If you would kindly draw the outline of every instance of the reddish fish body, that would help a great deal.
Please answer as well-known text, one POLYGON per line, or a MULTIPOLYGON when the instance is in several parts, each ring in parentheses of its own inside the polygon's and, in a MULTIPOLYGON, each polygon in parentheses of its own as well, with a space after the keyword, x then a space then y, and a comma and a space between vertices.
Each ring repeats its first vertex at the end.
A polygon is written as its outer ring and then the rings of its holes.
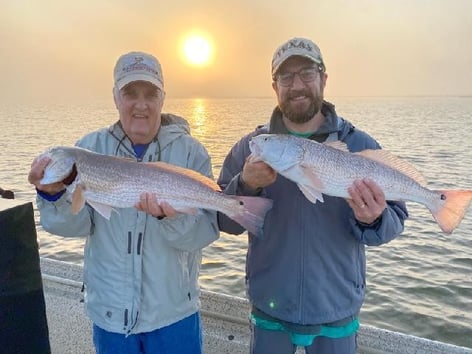
POLYGON ((340 142, 327 143, 321 144, 311 140, 288 135, 263 134, 252 138, 250 148, 254 159, 264 161, 280 174, 295 182, 306 197, 312 202, 323 201, 323 194, 339 197, 349 198, 348 189, 356 179, 369 178, 376 182, 383 191, 387 200, 395 200, 412 201, 425 205, 431 212, 441 228, 445 233, 450 233, 458 226, 471 202, 472 198, 472 190, 431 190, 426 187, 423 177, 412 165, 390 154, 384 150, 367 150, 357 153, 350 153, 344 143, 340 142))
POLYGON ((182 212, 193 213, 199 208, 220 211, 239 223, 250 232, 256 234, 261 232, 265 215, 272 205, 272 200, 260 197, 231 196, 222 193, 216 183, 211 179, 195 171, 161 162, 149 163, 140 163, 127 159, 99 154, 88 150, 76 147, 54 147, 43 153, 52 159, 46 169, 41 184, 48 184, 64 180, 75 168, 78 173, 70 189, 73 195, 72 202, 72 211, 76 213, 81 209, 86 202, 105 218, 109 219, 113 208, 121 208, 134 207, 139 200, 141 194, 146 192, 155 194, 159 202, 166 201, 175 209, 182 212))

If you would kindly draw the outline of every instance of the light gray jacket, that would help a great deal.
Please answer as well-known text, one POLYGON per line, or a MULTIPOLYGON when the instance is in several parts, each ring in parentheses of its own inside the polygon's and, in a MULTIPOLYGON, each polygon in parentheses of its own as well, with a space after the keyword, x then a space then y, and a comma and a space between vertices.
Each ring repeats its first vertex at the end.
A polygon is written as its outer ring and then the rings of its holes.
MULTIPOLYGON (((87 236, 84 257, 85 304, 88 315, 95 324, 108 331, 126 334, 146 332, 172 324, 198 311, 200 306, 198 278, 201 261, 201 249, 219 237, 215 212, 203 210, 196 215, 180 214, 176 217, 159 220, 134 208, 117 209, 118 213, 113 212, 109 222, 87 205, 78 215, 71 215, 68 197, 64 195, 53 203, 38 196, 37 202, 42 226, 49 232, 67 237, 76 236, 87 236)), ((162 161, 195 170, 212 178, 211 162, 207 151, 197 140, 190 136, 188 123, 182 118, 163 113, 161 129, 144 154, 142 161, 162 161)), ((110 127, 93 132, 82 138, 76 145, 104 154, 136 159, 132 146, 118 122, 110 127)))

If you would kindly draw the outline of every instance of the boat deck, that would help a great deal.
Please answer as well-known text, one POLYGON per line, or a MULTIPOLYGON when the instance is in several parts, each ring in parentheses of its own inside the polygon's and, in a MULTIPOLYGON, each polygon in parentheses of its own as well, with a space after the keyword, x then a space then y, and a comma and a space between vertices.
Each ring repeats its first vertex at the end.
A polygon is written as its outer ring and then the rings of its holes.
MULTIPOLYGON (((85 314, 83 306, 83 295, 81 291, 82 281, 82 267, 78 265, 42 258, 41 265, 51 348, 53 354, 75 353, 80 354, 94 353, 91 337, 91 324, 85 314)), ((206 354, 246 354, 249 350, 249 332, 248 319, 249 307, 246 299, 206 291, 202 291, 202 316, 204 332, 204 345, 206 354)), ((358 354, 396 353, 401 354, 459 354, 472 353, 472 349, 456 346, 368 326, 361 325, 358 341, 359 347, 358 354)), ((296 354, 305 352, 300 348, 296 354)))

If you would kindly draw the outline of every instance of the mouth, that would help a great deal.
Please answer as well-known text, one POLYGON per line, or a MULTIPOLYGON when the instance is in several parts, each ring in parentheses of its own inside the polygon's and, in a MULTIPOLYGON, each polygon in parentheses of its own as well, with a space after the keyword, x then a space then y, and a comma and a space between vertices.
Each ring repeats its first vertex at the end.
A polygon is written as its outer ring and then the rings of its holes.
POLYGON ((249 143, 249 148, 252 154, 255 155, 259 155, 257 154, 261 151, 260 150, 258 146, 255 142, 256 141, 250 140, 249 143))
POLYGON ((294 101, 300 101, 311 98, 310 97, 310 93, 306 91, 292 91, 289 95, 289 100, 294 101))
POLYGON ((135 119, 147 119, 148 117, 147 115, 141 114, 134 114, 131 116, 135 119))
POLYGON ((298 94, 300 95, 294 95, 289 97, 290 101, 296 102, 303 101, 308 99, 310 98, 306 95, 302 95, 298 94))

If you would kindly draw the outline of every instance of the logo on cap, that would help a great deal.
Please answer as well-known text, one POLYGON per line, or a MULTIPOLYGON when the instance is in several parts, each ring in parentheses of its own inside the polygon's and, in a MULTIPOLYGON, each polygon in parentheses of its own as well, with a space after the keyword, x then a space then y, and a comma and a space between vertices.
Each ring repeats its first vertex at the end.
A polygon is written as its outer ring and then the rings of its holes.
POLYGON ((134 71, 146 71, 154 75, 159 76, 159 74, 157 70, 156 70, 152 67, 144 62, 145 58, 137 56, 135 57, 134 58, 135 62, 123 67, 122 71, 126 73, 128 73, 134 71))
POLYGON ((126 85, 134 81, 147 81, 157 86, 158 88, 163 89, 163 80, 161 67, 157 59, 153 56, 145 53, 137 52, 131 52, 121 56, 118 60, 114 71, 115 85, 120 89, 126 85))
POLYGON ((303 38, 293 38, 278 47, 273 56, 272 63, 272 75, 276 75, 275 74, 284 61, 293 56, 303 56, 324 67, 324 65, 320 50, 318 46, 310 40, 303 38))
POLYGON ((309 43, 302 40, 299 41, 295 40, 290 40, 289 42, 280 47, 276 54, 276 58, 281 56, 288 50, 292 48, 295 48, 300 50, 304 50, 308 52, 314 52, 312 56, 318 56, 318 52, 315 52, 314 47, 309 43))

